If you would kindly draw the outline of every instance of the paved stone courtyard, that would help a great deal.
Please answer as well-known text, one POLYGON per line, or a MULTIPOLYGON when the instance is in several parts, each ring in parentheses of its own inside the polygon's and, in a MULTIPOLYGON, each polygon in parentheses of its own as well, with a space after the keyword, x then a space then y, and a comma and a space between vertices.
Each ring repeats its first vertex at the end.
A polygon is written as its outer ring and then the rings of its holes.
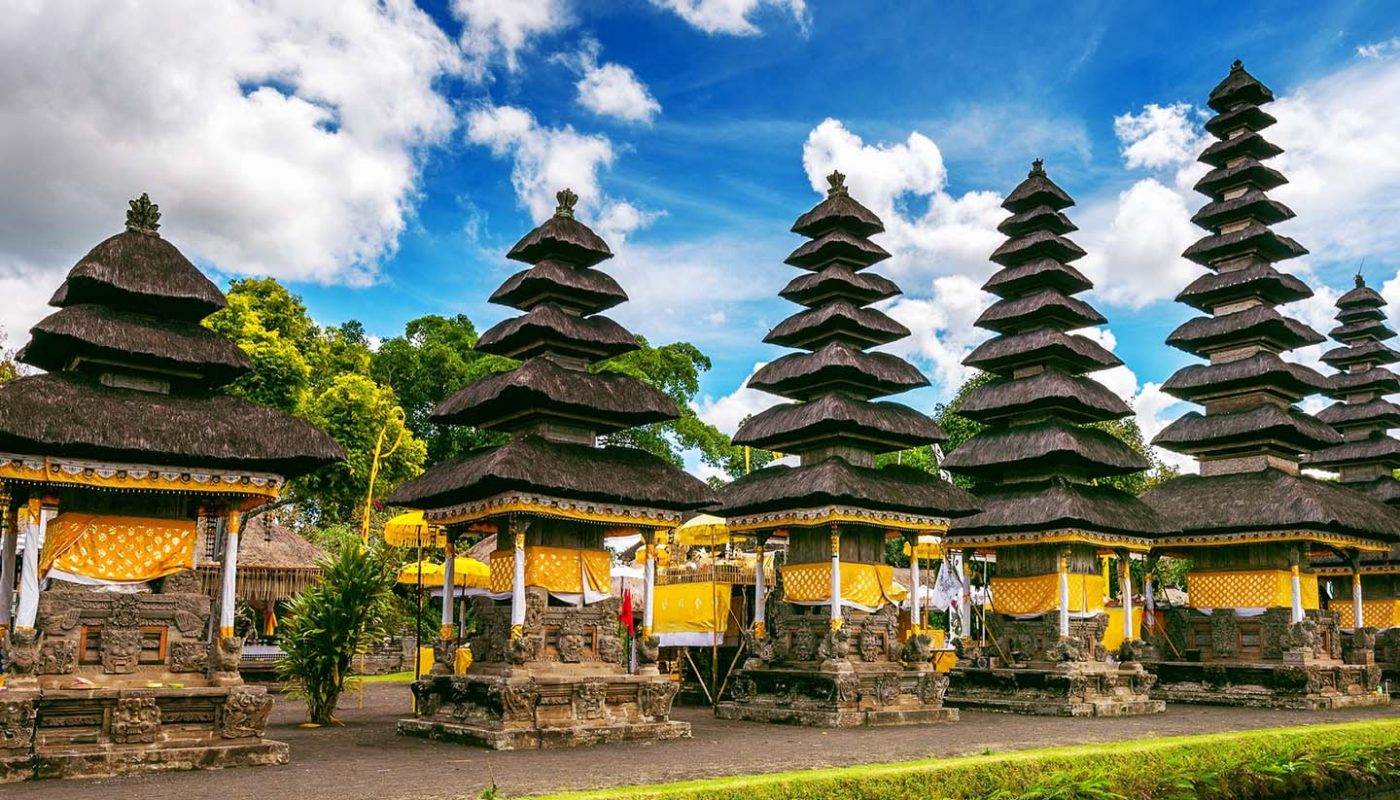
POLYGON ((962 711, 962 722, 946 725, 828 731, 716 720, 707 708, 677 708, 674 718, 692 722, 694 739, 648 744, 622 744, 570 750, 493 752, 396 736, 393 723, 407 708, 408 690, 405 684, 366 685, 363 709, 354 693, 342 702, 343 727, 306 730, 298 727, 304 715, 300 703, 279 698, 268 736, 291 744, 290 766, 82 781, 10 784, 3 789, 6 800, 88 800, 103 796, 139 797, 143 800, 370 800, 414 800, 432 798, 474 798, 494 782, 505 796, 750 773, 838 766, 1040 747, 1301 724, 1398 717, 1400 707, 1312 713, 1292 711, 1170 706, 1164 715, 1106 719, 1074 719, 1018 716, 962 711))

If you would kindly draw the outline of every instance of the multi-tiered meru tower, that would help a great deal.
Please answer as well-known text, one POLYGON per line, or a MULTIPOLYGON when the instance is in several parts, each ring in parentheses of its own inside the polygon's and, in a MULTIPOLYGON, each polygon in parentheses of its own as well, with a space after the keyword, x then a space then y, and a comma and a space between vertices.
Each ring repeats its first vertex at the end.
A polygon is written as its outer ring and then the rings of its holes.
POLYGON ((1216 113, 1205 126, 1216 139, 1199 158, 1213 168, 1195 186, 1211 200, 1192 219, 1210 233, 1183 252, 1185 257, 1211 270, 1180 293, 1179 301, 1210 314, 1184 322, 1167 338, 1169 344, 1210 361, 1178 370, 1162 387, 1175 397, 1205 406, 1205 414, 1191 411, 1161 431, 1153 444, 1198 458, 1201 474, 1176 478, 1146 493, 1143 498, 1182 531, 1159 542, 1155 553, 1185 556, 1193 561, 1187 581, 1191 607, 1167 610, 1163 635, 1157 636, 1159 695, 1169 700, 1321 708, 1377 702, 1378 669, 1342 663, 1336 612, 1319 610, 1317 576, 1310 564, 1315 552, 1380 552, 1400 535, 1400 522, 1391 508, 1351 488, 1299 474, 1299 454, 1343 444, 1337 432, 1293 405, 1330 384, 1309 368, 1283 360, 1279 353, 1324 341, 1312 328, 1279 312, 1278 305, 1311 296, 1306 284, 1276 270, 1273 263, 1307 253, 1301 245, 1270 227, 1294 216, 1288 208, 1265 194, 1287 180, 1263 162, 1282 152, 1259 133, 1277 121, 1260 107, 1272 101, 1273 93, 1236 62, 1227 77, 1210 93, 1208 104, 1216 113))
MULTIPOLYGON (((1389 433, 1389 429, 1400 425, 1400 408, 1384 398, 1400 391, 1400 378, 1386 366, 1400 361, 1400 353, 1384 343, 1397 335, 1386 325, 1385 300, 1357 274, 1355 287, 1337 300, 1337 326, 1329 335, 1343 346, 1329 350, 1321 359, 1339 371, 1329 378, 1329 395, 1338 401, 1317 416, 1341 432, 1344 442, 1312 453, 1303 460, 1306 466, 1338 472, 1342 484, 1363 492, 1395 508, 1400 508, 1400 481, 1393 476, 1400 464, 1400 444, 1389 433)), ((1383 553, 1339 553, 1333 559, 1318 558, 1315 571, 1332 585, 1330 608, 1338 614, 1340 628, 1351 631, 1343 639, 1343 655, 1347 661, 1379 664, 1394 691, 1400 691, 1400 546, 1383 553)))
POLYGON ((800 466, 768 466, 732 483, 721 491, 721 503, 732 530, 756 535, 761 552, 769 537, 787 537, 789 545, 779 587, 764 601, 760 577, 748 660, 731 682, 730 696, 717 705, 719 717, 828 726, 897 724, 955 719, 957 713, 942 706, 948 678, 931 667, 932 645, 915 600, 911 633, 901 642, 898 605, 905 594, 884 562, 886 536, 916 538, 943 532, 951 519, 976 512, 976 499, 935 475, 908 467, 875 467, 876 454, 936 443, 946 438, 938 425, 925 415, 904 405, 872 400, 926 385, 926 379, 902 358, 868 349, 907 337, 909 330, 869 304, 900 294, 895 283, 864 270, 890 256, 868 238, 884 229, 878 217, 850 196, 840 172, 831 174, 828 197, 794 223, 793 231, 811 239, 788 256, 787 263, 808 272, 791 281, 780 295, 807 308, 777 325, 764 341, 807 351, 778 358, 758 371, 747 385, 796 401, 757 414, 740 428, 734 442, 798 455, 800 466))
POLYGON ((597 313, 627 300, 617 282, 593 266, 613 255, 604 241, 572 215, 577 196, 565 189, 554 216, 526 235, 507 255, 532 267, 509 278, 490 300, 526 312, 486 330, 476 345, 479 351, 522 361, 519 367, 468 385, 434 409, 433 421, 509 433, 511 440, 436 465, 396 489, 389 502, 424 510, 428 521, 446 527, 450 542, 495 533, 499 548, 490 556, 492 598, 476 598, 476 629, 469 643, 474 659, 466 674, 453 674, 452 641, 442 648, 432 677, 414 683, 418 718, 400 721, 399 732, 505 749, 564 746, 627 739, 686 736, 689 724, 668 720, 677 685, 656 670, 656 644, 646 629, 639 649, 642 666, 633 674, 619 629, 619 598, 611 595, 610 556, 604 537, 642 534, 651 554, 656 531, 676 527, 684 514, 715 502, 708 485, 639 448, 599 445, 599 436, 678 416, 673 400, 631 376, 589 370, 594 363, 638 349, 637 339, 616 322, 597 313))
POLYGON ((1027 178, 1002 203, 1011 215, 997 227, 1009 239, 990 256, 1001 268, 983 288, 1000 298, 977 319, 977 326, 996 334, 966 357, 964 364, 994 374, 995 380, 970 392, 957 413, 987 427, 948 455, 943 468, 973 479, 983 512, 954 522, 945 539, 945 547, 994 555, 996 572, 991 581, 992 608, 987 620, 992 639, 979 655, 999 662, 992 668, 975 666, 971 654, 954 672, 949 704, 1028 713, 1105 716, 1161 712, 1164 704, 1147 696, 1152 680, 1137 658, 1141 648, 1133 622, 1130 556, 1146 554, 1152 539, 1169 531, 1169 524, 1136 497, 1099 481, 1148 469, 1150 461, 1110 433, 1088 425, 1132 416, 1130 406, 1086 374, 1123 363, 1088 337, 1070 331, 1106 323, 1104 316, 1076 296, 1093 286, 1071 263, 1086 254, 1065 235, 1077 229, 1062 211, 1074 203, 1035 161, 1027 178), (1106 664, 1103 642, 1108 622, 1099 556, 1111 552, 1119 557, 1124 600, 1121 663, 1106 664))

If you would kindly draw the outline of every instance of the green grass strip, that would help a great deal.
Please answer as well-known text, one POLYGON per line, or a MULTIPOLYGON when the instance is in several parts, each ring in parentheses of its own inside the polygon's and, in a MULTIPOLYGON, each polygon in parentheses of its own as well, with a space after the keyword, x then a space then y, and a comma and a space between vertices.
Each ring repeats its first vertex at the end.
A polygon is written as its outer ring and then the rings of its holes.
POLYGON ((1400 720, 1382 720, 1152 739, 875 765, 699 780, 647 787, 629 787, 551 795, 552 800, 971 800, 1219 800, 1322 797, 1324 793, 1385 785, 1400 779, 1400 720))
POLYGON ((375 683, 408 683, 414 680, 413 672, 402 672, 378 675, 361 676, 357 676, 353 679, 366 684, 375 683))

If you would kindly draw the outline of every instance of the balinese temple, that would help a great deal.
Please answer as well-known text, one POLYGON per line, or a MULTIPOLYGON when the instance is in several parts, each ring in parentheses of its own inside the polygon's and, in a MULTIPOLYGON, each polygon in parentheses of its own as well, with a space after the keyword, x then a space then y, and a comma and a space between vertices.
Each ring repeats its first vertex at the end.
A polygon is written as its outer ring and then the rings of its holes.
POLYGON ((1000 268, 982 288, 1000 298, 982 313, 975 325, 996 334, 973 351, 962 363, 996 376, 969 394, 957 413, 987 427, 947 455, 941 467, 972 479, 983 512, 954 521, 944 540, 945 548, 962 549, 964 565, 979 553, 994 561, 987 645, 964 641, 963 661, 953 673, 949 704, 1012 712, 1081 716, 1112 716, 1161 712, 1165 704, 1150 699, 1151 676, 1139 661, 1141 643, 1133 626, 1130 560, 1146 554, 1153 539, 1169 531, 1169 523, 1134 496, 1099 481, 1148 469, 1147 459, 1107 431, 1088 425, 1132 416, 1132 410, 1122 399, 1087 375, 1123 363, 1088 337, 1070 332, 1106 323, 1105 317, 1077 296, 1093 286, 1071 263, 1086 253, 1065 235, 1077 229, 1064 212, 1074 201, 1048 177, 1039 160, 1001 205, 1011 214, 997 228, 1009 238, 990 257, 1000 268), (1100 554, 1117 555, 1124 607, 1121 645, 1110 664, 1104 645, 1108 622, 1100 554))
POLYGON ((1205 314, 1188 320, 1169 335, 1167 343, 1209 362, 1181 368, 1162 385, 1165 392, 1205 408, 1189 412, 1159 432, 1153 444, 1197 458, 1201 473, 1178 477, 1147 492, 1142 499, 1171 520, 1181 533, 1159 540, 1153 553, 1191 559, 1187 582, 1190 606, 1164 610, 1165 629, 1157 638, 1157 695, 1171 701, 1320 708, 1387 702, 1376 693, 1381 674, 1373 666, 1344 663, 1337 611, 1320 609, 1315 557, 1382 552, 1400 536, 1400 522, 1392 508, 1354 488, 1300 475, 1299 455, 1343 445, 1343 437, 1328 425, 1296 408, 1297 401, 1333 386, 1313 370, 1281 358, 1280 353, 1325 341, 1321 335, 1276 307, 1312 294, 1299 278, 1278 272, 1275 263, 1307 253, 1299 243, 1271 229, 1294 214, 1265 193, 1287 179, 1264 162, 1282 151, 1259 133, 1277 121, 1260 107, 1272 101, 1273 93, 1236 62, 1207 100, 1215 114, 1204 127, 1216 139, 1199 158, 1211 168, 1194 187, 1210 200, 1192 219, 1209 233, 1182 254, 1209 271, 1186 287, 1177 300, 1205 314))
POLYGON ((916 538, 941 533, 952 519, 978 511, 976 499, 934 474, 898 465, 875 468, 876 455, 944 441, 946 435, 932 419, 908 406, 873 400, 928 384, 924 376, 901 358, 869 349, 907 337, 909 330, 870 304, 899 295, 896 284, 865 269, 890 255, 868 238, 884 230, 878 217, 850 196, 841 173, 834 172, 827 197, 796 221, 792 231, 808 238, 785 262, 803 271, 780 294, 805 308, 774 327, 764 341, 806 351, 779 357, 754 374, 747 385, 794 401, 752 416, 737 432, 735 443, 797 455, 800 466, 768 466, 722 488, 721 505, 732 532, 755 536, 760 560, 771 537, 786 537, 789 551, 777 585, 766 599, 760 570, 747 661, 731 680, 728 697, 716 706, 721 718, 843 727, 955 720, 956 711, 942 707, 948 677, 930 665, 938 642, 922 626, 916 598, 911 632, 901 640, 898 604, 906 594, 884 562, 886 537, 916 538))
MULTIPOLYGON (((655 668, 656 648, 647 618, 639 651, 640 669, 633 673, 619 628, 620 599, 610 593, 610 556, 604 537, 642 535, 652 553, 657 532, 676 527, 688 513, 715 502, 708 485, 643 450, 602 443, 607 434, 678 417, 674 401, 630 375, 589 371, 590 365, 638 349, 636 337, 601 312, 627 300, 617 282, 594 266, 612 255, 606 243, 573 215, 576 194, 561 190, 555 215, 521 239, 507 255, 532 266, 508 278, 490 300, 525 312, 485 331, 476 349, 522 362, 517 368, 471 383, 436 407, 432 420, 510 434, 509 442, 437 464, 393 492, 390 503, 423 510, 428 523, 446 528, 450 552, 457 542, 494 534, 500 547, 490 554, 491 596, 474 598, 476 626, 470 644, 473 659, 465 674, 454 674, 453 641, 440 648, 434 675, 413 684, 418 717, 400 721, 399 732, 502 749, 565 746, 617 740, 671 738, 688 734, 690 725, 668 718, 677 686, 655 668)), ((444 631, 451 631, 452 603, 444 606, 444 631)))
POLYGON ((200 325, 203 319, 227 304, 221 292, 158 231, 159 210, 144 196, 131 203, 126 230, 100 243, 77 263, 50 302, 60 309, 37 324, 18 359, 45 372, 0 384, 0 474, 8 515, 5 576, 20 575, 18 608, 4 610, 6 687, 0 699, 0 780, 107 775, 139 771, 286 763, 287 745, 262 738, 273 700, 262 687, 245 686, 237 671, 243 639, 234 635, 234 594, 241 517, 277 498, 287 480, 344 457, 332 438, 306 422, 226 394, 223 387, 252 368, 239 346, 200 325), (202 591, 198 567, 219 564, 220 601, 202 591), (16 570, 13 538, 23 518, 25 545, 16 570))
MULTIPOLYGON (((1400 508, 1400 481, 1393 476, 1400 463, 1400 444, 1388 432, 1400 424, 1400 408, 1384 398, 1400 391, 1400 378, 1386 366, 1400 361, 1400 353, 1384 343, 1397 335, 1386 325, 1385 300, 1357 274, 1356 286, 1338 299, 1337 326, 1329 335, 1342 346, 1327 351, 1321 359, 1339 372, 1329 378, 1328 393, 1336 402, 1317 416, 1342 434, 1343 442, 1305 456, 1305 466, 1338 473, 1341 484, 1363 492, 1395 508, 1400 508)), ((1339 552, 1332 558, 1317 558, 1316 573, 1331 586, 1329 609, 1337 613, 1339 626, 1344 632, 1343 655, 1354 661, 1372 655, 1383 670, 1383 678, 1400 691, 1400 548, 1393 547, 1386 553, 1339 552)))

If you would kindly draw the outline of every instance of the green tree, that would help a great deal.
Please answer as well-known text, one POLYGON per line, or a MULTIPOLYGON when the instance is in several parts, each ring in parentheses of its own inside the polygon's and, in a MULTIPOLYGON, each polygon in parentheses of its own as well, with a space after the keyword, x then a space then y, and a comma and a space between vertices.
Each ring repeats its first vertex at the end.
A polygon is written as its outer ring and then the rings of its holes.
POLYGON ((346 462, 325 468, 300 480, 299 486, 321 520, 356 520, 362 512, 375 451, 383 431, 383 451, 388 452, 398 441, 398 447, 381 461, 374 496, 383 497, 400 482, 421 472, 427 456, 426 445, 406 428, 397 412, 398 405, 393 391, 362 375, 342 374, 310 402, 305 416, 342 444, 348 453, 346 462))
POLYGON ((311 723, 332 724, 339 696, 351 686, 352 661, 388 634, 386 623, 395 617, 393 588, 397 566, 381 546, 362 547, 357 535, 348 532, 333 546, 332 555, 321 563, 322 581, 290 601, 280 633, 284 655, 278 664, 279 673, 286 682, 288 693, 305 701, 311 723))
MULTIPOLYGON (((1161 461, 1146 443, 1135 417, 1095 423, 1090 426, 1107 431, 1147 458, 1151 465, 1147 471, 1100 479, 1100 483, 1113 486, 1135 495, 1139 495, 1156 485, 1180 474, 1177 469, 1161 461)), ((979 372, 967 380, 948 404, 937 404, 934 416, 949 438, 942 446, 943 452, 948 453, 987 427, 957 414, 958 409, 972 391, 995 380, 995 375, 979 372)), ((971 480, 955 475, 954 481, 965 488, 971 487, 971 480)))
POLYGON ((18 377, 20 372, 18 363, 15 358, 15 351, 8 347, 6 335, 0 331, 0 384, 18 377))

